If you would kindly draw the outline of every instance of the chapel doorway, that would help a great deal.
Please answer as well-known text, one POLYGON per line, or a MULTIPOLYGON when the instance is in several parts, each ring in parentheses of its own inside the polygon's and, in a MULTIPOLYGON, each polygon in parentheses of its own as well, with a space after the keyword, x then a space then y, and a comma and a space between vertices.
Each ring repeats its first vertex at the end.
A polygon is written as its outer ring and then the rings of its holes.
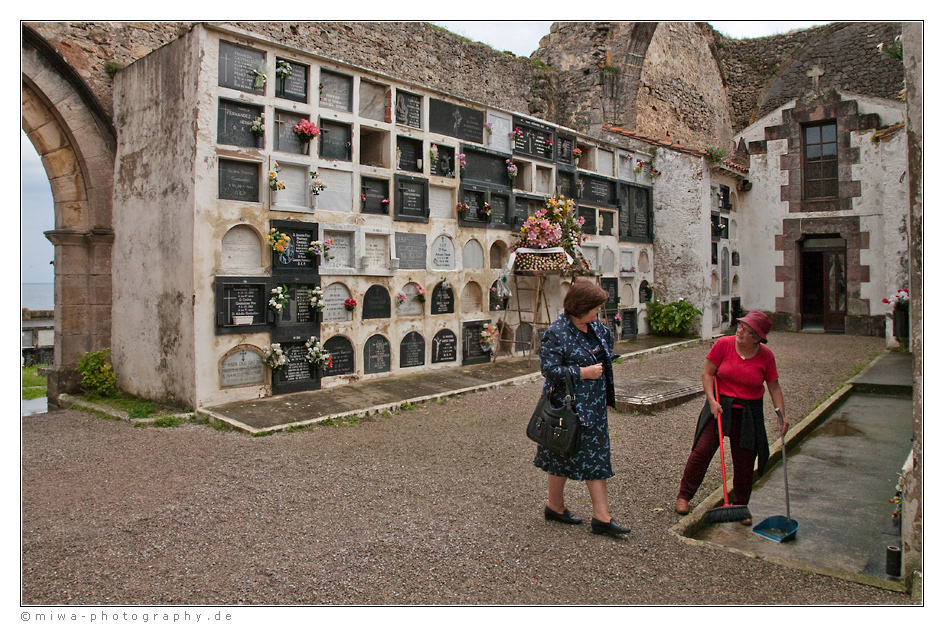
POLYGON ((844 333, 845 329, 846 301, 846 248, 844 239, 836 236, 806 238, 800 243, 801 251, 801 294, 802 310, 801 328, 805 330, 822 330, 827 332, 844 333))

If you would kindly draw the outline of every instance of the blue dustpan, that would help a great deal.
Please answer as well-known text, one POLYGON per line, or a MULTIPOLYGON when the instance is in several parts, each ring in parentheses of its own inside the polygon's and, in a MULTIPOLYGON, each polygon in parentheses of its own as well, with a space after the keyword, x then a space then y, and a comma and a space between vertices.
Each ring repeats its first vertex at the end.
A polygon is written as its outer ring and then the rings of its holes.
MULTIPOLYGON (((781 456, 783 467, 787 516, 770 516, 757 525, 753 527, 753 531, 764 537, 778 542, 782 542, 794 539, 799 526, 798 522, 790 518, 790 509, 786 462, 787 458, 784 436, 782 434, 781 456)), ((777 408, 778 421, 782 429, 783 421, 781 410, 777 408)))

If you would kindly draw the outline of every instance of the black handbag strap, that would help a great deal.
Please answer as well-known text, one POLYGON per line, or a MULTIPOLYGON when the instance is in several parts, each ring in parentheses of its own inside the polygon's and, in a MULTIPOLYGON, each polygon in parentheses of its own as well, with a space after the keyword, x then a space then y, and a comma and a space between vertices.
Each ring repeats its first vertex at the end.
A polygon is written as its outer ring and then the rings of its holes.
POLYGON ((570 403, 574 402, 575 398, 573 390, 573 386, 569 370, 565 370, 564 376, 564 380, 566 388, 567 395, 564 402, 570 403))

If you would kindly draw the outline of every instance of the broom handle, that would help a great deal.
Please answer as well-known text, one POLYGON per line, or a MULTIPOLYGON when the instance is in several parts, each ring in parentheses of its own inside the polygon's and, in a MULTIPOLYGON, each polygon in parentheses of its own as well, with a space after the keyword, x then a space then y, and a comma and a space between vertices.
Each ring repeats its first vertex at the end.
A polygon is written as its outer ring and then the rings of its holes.
MULTIPOLYGON (((729 502, 727 490, 727 484, 726 471, 723 446, 723 431, 721 418, 722 414, 720 409, 717 414, 717 423, 719 435, 719 449, 722 475, 723 481, 722 485, 724 498, 724 502, 725 506, 729 506, 729 502)), ((717 378, 713 376, 713 384, 715 400, 720 404, 720 399, 717 384, 717 378)))
MULTIPOLYGON (((782 433, 781 453, 784 475, 785 495, 787 519, 791 519, 787 472, 787 452, 785 446, 785 434, 782 433)), ((775 411, 778 417, 778 423, 782 432, 784 421, 784 419, 780 408, 775 408, 775 411)))

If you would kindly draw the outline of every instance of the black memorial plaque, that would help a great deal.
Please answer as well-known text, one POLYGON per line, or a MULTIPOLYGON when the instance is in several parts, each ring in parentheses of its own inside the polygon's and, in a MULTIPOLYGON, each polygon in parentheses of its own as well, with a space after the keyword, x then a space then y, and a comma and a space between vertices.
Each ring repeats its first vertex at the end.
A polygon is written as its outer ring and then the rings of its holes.
POLYGON ((569 165, 574 164, 573 150, 576 146, 576 142, 573 136, 557 134, 557 150, 556 154, 558 163, 569 165))
POLYGON ((361 177, 361 197, 362 203, 361 212, 375 214, 389 214, 389 181, 386 179, 376 179, 368 177, 361 177))
POLYGON ((218 108, 218 132, 217 143, 252 148, 262 148, 264 138, 253 133, 251 129, 254 121, 263 114, 263 107, 221 99, 218 108))
POLYGON ((483 349, 481 343, 481 333, 487 320, 463 322, 462 327, 462 365, 482 363, 489 363, 491 355, 483 349))
POLYGON ((362 315, 362 319, 381 319, 390 318, 391 314, 391 299, 388 290, 384 286, 378 285, 374 285, 367 289, 363 300, 362 315))
POLYGON ((353 101, 353 77, 323 69, 320 75, 320 105, 326 108, 341 111, 352 111, 353 101))
POLYGON ((621 318, 622 316, 621 334, 620 339, 634 339, 638 334, 638 310, 635 308, 622 309, 621 318))
POLYGON ((642 238, 647 239, 651 237, 652 228, 650 218, 651 190, 641 187, 630 187, 630 236, 634 238, 642 238))
POLYGON ((422 128, 422 102, 423 100, 421 96, 398 90, 397 93, 395 107, 395 121, 398 124, 415 128, 422 128))
MULTIPOLYGON (((310 299, 307 293, 316 285, 310 284, 282 284, 288 289, 289 301, 283 308, 281 314, 276 316, 276 324, 281 327, 281 331, 289 331, 294 334, 290 328, 300 325, 310 325, 317 322, 316 312, 310 305, 310 299)), ((280 337, 285 334, 279 332, 280 337)))
POLYGON ((455 300, 454 293, 451 287, 445 287, 442 282, 435 284, 432 292, 431 305, 431 315, 453 314, 455 311, 455 300))
POLYGON ((315 370, 313 364, 307 360, 307 350, 304 343, 282 343, 281 346, 288 360, 287 364, 276 371, 277 375, 278 383, 288 383, 302 381, 308 381, 315 378, 315 370))
POLYGON ((264 94, 264 86, 259 88, 252 87, 256 78, 255 70, 260 69, 265 70, 265 53, 263 52, 221 41, 219 50, 218 73, 218 82, 219 86, 256 94, 264 94))
POLYGON ((265 282, 261 282, 257 279, 243 278, 230 278, 223 280, 218 278, 216 286, 216 299, 217 333, 236 333, 255 332, 266 325, 267 306, 270 288, 265 282))
POLYGON ((409 333, 401 340, 400 347, 400 368, 405 368, 425 365, 425 341, 421 334, 414 331, 409 333))
POLYGON ((579 178, 583 180, 583 191, 580 197, 583 202, 599 205, 605 205, 614 206, 616 203, 616 186, 615 181, 592 175, 582 173, 579 178))
POLYGON ((599 235, 609 236, 610 235, 615 235, 614 229, 615 217, 615 212, 601 211, 600 214, 601 222, 599 231, 599 235))
POLYGON ((443 329, 435 334, 431 343, 431 363, 452 362, 457 361, 457 337, 454 332, 448 329, 443 329))
POLYGON ((453 177, 455 173, 454 171, 455 151, 453 147, 437 144, 431 144, 436 147, 435 153, 435 159, 431 154, 430 161, 430 169, 431 175, 445 177, 453 177))
POLYGON ((427 250, 426 235, 422 233, 409 233, 395 232, 395 238, 396 254, 400 261, 399 266, 400 270, 415 269, 425 270, 426 266, 427 250))
POLYGON ((521 197, 514 197, 511 212, 509 216, 509 225, 514 229, 520 228, 526 221, 529 216, 529 204, 528 199, 521 197))
POLYGON ((490 225, 494 227, 503 227, 510 224, 509 206, 511 201, 509 195, 505 194, 500 194, 492 192, 489 196, 489 203, 491 207, 490 225))
POLYGON ((220 159, 218 163, 219 171, 219 198, 223 200, 232 200, 248 202, 259 202, 260 190, 260 164, 253 162, 247 162, 234 160, 220 159))
POLYGON ((618 279, 614 277, 601 277, 601 287, 608 293, 608 298, 604 306, 607 311, 617 309, 619 301, 618 294, 618 279))
POLYGON ((555 135, 555 131, 553 127, 532 121, 528 121, 518 118, 514 118, 514 127, 521 132, 515 135, 513 149, 514 153, 540 159, 551 160, 554 154, 553 150, 555 135))
POLYGON ((309 148, 308 143, 301 141, 294 131, 294 127, 303 120, 309 119, 307 116, 281 110, 275 110, 275 124, 274 149, 277 151, 295 154, 308 154, 309 148))
POLYGON ((404 171, 421 173, 423 170, 423 141, 412 138, 399 136, 397 138, 397 148, 398 160, 397 169, 404 171))
POLYGON ((280 253, 272 250, 272 262, 273 274, 305 274, 317 272, 317 256, 309 252, 310 244, 315 240, 318 227, 318 223, 305 223, 286 221, 271 221, 271 228, 275 228, 289 237, 290 241, 288 248, 280 253))
POLYGON ((352 130, 350 125, 326 120, 321 118, 319 154, 322 158, 343 161, 352 161, 352 130))
POLYGON ((486 221, 485 206, 487 198, 485 190, 464 185, 460 189, 460 194, 463 204, 467 205, 468 209, 463 211, 459 218, 460 224, 468 226, 483 226, 486 221))
POLYGON ((577 212, 579 217, 584 218, 584 223, 581 228, 583 233, 588 234, 594 234, 596 231, 596 209, 592 207, 588 207, 578 206, 577 212))
POLYGON ((333 376, 351 374, 355 374, 355 355, 353 346, 350 340, 342 336, 334 336, 323 343, 323 346, 331 356, 332 362, 332 367, 323 373, 327 376, 333 376))
POLYGON ((287 63, 291 70, 291 74, 283 79, 276 77, 276 96, 285 99, 303 103, 308 102, 308 66, 277 58, 277 67, 280 62, 287 63))
POLYGON ((389 372, 391 368, 391 363, 390 342, 383 336, 378 334, 369 338, 365 344, 364 349, 364 374, 371 374, 389 372))
POLYGON ((417 222, 428 222, 428 179, 396 175, 394 181, 396 192, 394 206, 395 220, 417 222))
POLYGON ((466 165, 462 174, 463 181, 482 183, 509 188, 511 184, 507 171, 506 159, 510 159, 507 155, 464 147, 466 165))
POLYGON ((431 98, 430 103, 430 131, 444 135, 481 144, 483 140, 484 118, 484 113, 471 108, 462 106, 431 98))

